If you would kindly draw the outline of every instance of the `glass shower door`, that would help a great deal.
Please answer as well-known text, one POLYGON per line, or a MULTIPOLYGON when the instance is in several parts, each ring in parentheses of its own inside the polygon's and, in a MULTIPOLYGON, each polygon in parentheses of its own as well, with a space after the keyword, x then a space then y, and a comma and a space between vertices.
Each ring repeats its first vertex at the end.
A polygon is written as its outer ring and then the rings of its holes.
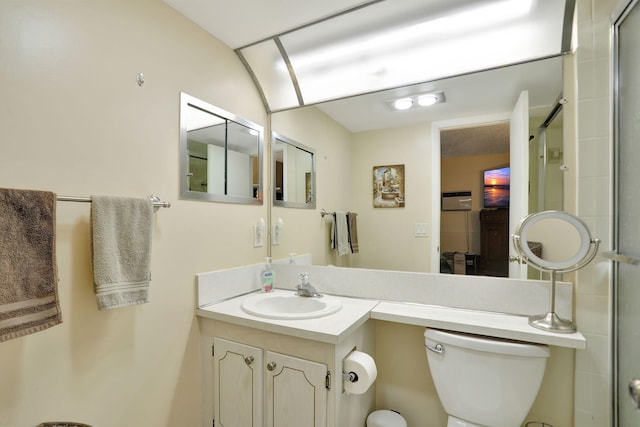
POLYGON ((614 376, 616 385, 615 414, 618 427, 640 426, 640 413, 636 408, 638 401, 633 399, 629 392, 635 391, 640 394, 640 283, 638 279, 640 275, 640 258, 640 173, 640 7, 637 0, 632 0, 614 23, 615 45, 615 63, 614 80, 616 85, 614 94, 616 159, 615 174, 615 250, 618 262, 614 262, 614 304, 615 368, 614 376))

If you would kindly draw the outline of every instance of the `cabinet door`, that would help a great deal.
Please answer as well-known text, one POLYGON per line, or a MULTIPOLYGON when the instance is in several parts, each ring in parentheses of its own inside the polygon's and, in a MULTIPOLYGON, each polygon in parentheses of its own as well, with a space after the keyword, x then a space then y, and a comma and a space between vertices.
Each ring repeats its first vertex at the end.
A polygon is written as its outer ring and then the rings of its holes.
POLYGON ((262 427, 263 387, 263 353, 261 349, 233 342, 218 338, 214 338, 214 378, 215 414, 216 426, 225 427, 262 427))
POLYGON ((265 363, 267 368, 266 373, 265 401, 266 427, 325 427, 327 423, 327 390, 325 386, 325 380, 327 373, 326 365, 281 354, 267 351, 265 363))

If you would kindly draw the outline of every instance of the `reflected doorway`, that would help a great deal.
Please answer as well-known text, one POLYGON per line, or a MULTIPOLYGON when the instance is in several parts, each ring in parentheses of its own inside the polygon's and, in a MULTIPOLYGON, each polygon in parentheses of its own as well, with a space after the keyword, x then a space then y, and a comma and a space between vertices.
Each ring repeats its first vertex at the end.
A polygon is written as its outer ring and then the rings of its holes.
POLYGON ((508 207, 508 198, 499 198, 491 197, 495 192, 508 192, 508 185, 510 154, 510 129, 509 122, 500 122, 458 128, 444 129, 440 131, 440 181, 442 204, 440 216, 441 273, 502 276, 508 276, 509 226, 508 207), (485 176, 492 171, 503 176, 497 175, 485 183, 485 176), (485 260, 480 255, 485 254, 485 260))

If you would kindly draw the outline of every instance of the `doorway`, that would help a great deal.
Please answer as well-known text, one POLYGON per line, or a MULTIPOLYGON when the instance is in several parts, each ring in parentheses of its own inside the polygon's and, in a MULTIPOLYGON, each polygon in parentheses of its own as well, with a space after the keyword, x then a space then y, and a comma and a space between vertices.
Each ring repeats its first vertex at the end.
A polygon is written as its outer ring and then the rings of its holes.
POLYGON ((460 274, 508 276, 508 248, 509 244, 508 223, 508 181, 498 183, 492 187, 486 187, 485 176, 493 171, 500 171, 503 179, 508 180, 508 169, 510 161, 510 130, 508 122, 477 125, 470 127, 443 129, 440 133, 440 150, 442 209, 440 215, 440 242, 443 261, 440 272, 454 272, 460 274), (487 213, 490 213, 492 239, 482 238, 482 234, 487 232, 487 213), (506 197, 489 197, 497 192, 507 193, 506 197), (464 270, 460 271, 460 260, 464 260, 464 270))

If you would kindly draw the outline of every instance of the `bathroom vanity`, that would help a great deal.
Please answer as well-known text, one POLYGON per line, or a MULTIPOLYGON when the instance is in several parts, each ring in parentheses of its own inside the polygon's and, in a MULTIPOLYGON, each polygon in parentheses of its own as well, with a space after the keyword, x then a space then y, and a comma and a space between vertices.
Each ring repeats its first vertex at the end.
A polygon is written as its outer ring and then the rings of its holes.
POLYGON ((198 310, 202 337, 205 401, 209 403, 203 425, 209 426, 212 418, 227 426, 261 426, 255 420, 265 419, 265 426, 335 426, 358 425, 374 407, 373 389, 362 395, 354 396, 343 392, 341 375, 342 360, 354 349, 369 353, 375 353, 374 325, 368 313, 378 302, 342 298, 342 309, 336 313, 322 318, 285 320, 262 318, 248 314, 242 310, 241 303, 253 295, 245 295, 198 310))
MULTIPOLYGON (((281 319, 257 316, 242 309, 243 303, 256 297, 258 265, 236 270, 207 273, 199 277, 200 304, 197 312, 201 333, 203 369, 203 426, 210 426, 212 418, 221 422, 215 425, 262 426, 254 420, 264 420, 264 426, 287 425, 339 427, 364 424, 367 414, 377 408, 374 386, 362 395, 350 395, 342 390, 342 361, 354 348, 376 357, 376 348, 383 349, 386 343, 376 343, 376 328, 385 325, 405 325, 410 328, 427 327, 550 345, 567 349, 585 349, 586 341, 580 333, 560 334, 543 331, 529 326, 527 315, 546 309, 547 289, 542 283, 496 278, 476 278, 471 282, 464 277, 324 267, 274 264, 274 269, 280 285, 277 295, 293 295, 297 274, 309 270, 313 283, 328 299, 339 299, 343 306, 337 312, 319 318, 281 319)), ((563 314, 570 311, 571 284, 559 284, 559 308, 563 314)), ((412 349, 415 356, 424 360, 424 346, 412 349)), ((412 374, 429 375, 425 368, 412 374)))

